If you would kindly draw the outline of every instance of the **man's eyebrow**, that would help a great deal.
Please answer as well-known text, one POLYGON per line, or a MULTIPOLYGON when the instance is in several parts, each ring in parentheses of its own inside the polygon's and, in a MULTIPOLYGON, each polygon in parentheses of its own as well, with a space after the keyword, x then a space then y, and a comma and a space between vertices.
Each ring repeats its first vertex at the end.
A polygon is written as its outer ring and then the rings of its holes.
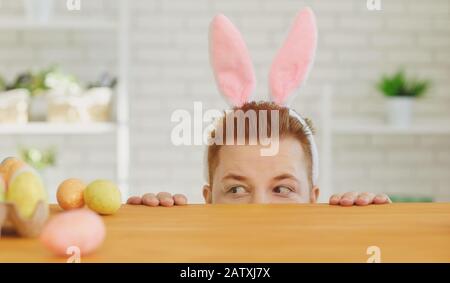
POLYGON ((247 176, 246 178, 245 176, 233 173, 229 173, 223 177, 222 180, 231 179, 240 181, 244 181, 247 180, 247 176))
POLYGON ((294 175, 287 173, 283 174, 282 174, 275 177, 273 179, 278 181, 280 180, 287 179, 291 179, 297 182, 299 182, 299 181, 294 175))

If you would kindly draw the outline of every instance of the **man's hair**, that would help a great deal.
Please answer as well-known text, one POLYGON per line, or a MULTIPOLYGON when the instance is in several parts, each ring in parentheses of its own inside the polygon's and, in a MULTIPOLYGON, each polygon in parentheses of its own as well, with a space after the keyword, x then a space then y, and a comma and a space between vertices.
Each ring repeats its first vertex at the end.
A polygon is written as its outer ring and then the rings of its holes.
MULTIPOLYGON (((237 119, 242 116, 244 119, 245 130, 244 135, 245 144, 251 144, 252 137, 256 139, 260 143, 259 137, 261 136, 260 129, 267 132, 263 133, 270 139, 272 136, 272 111, 278 112, 278 137, 273 137, 281 139, 288 137, 292 137, 299 141, 305 154, 305 158, 307 163, 308 177, 309 182, 312 188, 312 157, 311 146, 307 136, 308 131, 304 127, 300 121, 294 116, 290 115, 290 108, 283 107, 271 102, 263 102, 252 102, 246 103, 240 107, 236 107, 229 111, 225 112, 225 115, 218 120, 214 129, 210 134, 210 140, 216 138, 220 129, 222 138, 225 144, 227 130, 231 127, 234 131, 234 140, 238 135, 238 123, 243 123, 237 119), (249 123, 255 122, 250 117, 249 112, 256 112, 256 115, 251 116, 256 118, 256 126, 249 123), (261 122, 261 111, 265 111, 267 119, 261 122), (227 121, 233 121, 233 125, 227 125, 227 121)), ((213 173, 217 166, 219 161, 219 154, 222 144, 212 143, 207 147, 207 167, 208 165, 207 176, 209 184, 212 187, 213 173)), ((304 119, 308 126, 311 133, 315 133, 310 120, 304 119)))

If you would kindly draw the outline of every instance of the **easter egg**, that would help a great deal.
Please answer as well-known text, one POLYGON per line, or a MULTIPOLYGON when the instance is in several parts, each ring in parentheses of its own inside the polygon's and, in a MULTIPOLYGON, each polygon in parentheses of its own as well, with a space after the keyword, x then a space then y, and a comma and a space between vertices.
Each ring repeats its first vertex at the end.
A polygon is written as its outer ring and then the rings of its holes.
POLYGON ((3 202, 5 200, 6 190, 5 183, 2 176, 0 174, 0 202, 3 202))
POLYGON ((83 255, 87 255, 95 251, 102 243, 105 237, 105 226, 100 216, 94 212, 90 210, 82 208, 83 209, 76 209, 59 213, 48 221, 41 234, 40 239, 44 246, 56 255, 65 256, 69 248, 78 248, 82 256, 83 255))
POLYGON ((31 167, 26 167, 22 169, 17 171, 11 178, 8 188, 6 192, 6 201, 14 203, 20 215, 25 218, 29 218, 33 213, 38 202, 41 201, 47 202, 47 196, 45 188, 41 179, 37 172, 35 172, 31 167))
POLYGON ((81 180, 73 178, 64 181, 58 186, 57 195, 57 199, 59 206, 65 210, 80 208, 84 207, 84 199, 83 192, 86 186, 81 180))
POLYGON ((5 183, 7 187, 12 177, 15 173, 18 170, 26 166, 26 165, 27 164, 19 159, 13 157, 9 157, 5 159, 1 162, 0 169, 0 173, 3 177, 5 183))
POLYGON ((116 185, 112 182, 107 180, 95 180, 88 185, 84 191, 84 200, 87 206, 94 211, 100 214, 106 215, 113 214, 121 207, 121 195, 120 191, 116 185))

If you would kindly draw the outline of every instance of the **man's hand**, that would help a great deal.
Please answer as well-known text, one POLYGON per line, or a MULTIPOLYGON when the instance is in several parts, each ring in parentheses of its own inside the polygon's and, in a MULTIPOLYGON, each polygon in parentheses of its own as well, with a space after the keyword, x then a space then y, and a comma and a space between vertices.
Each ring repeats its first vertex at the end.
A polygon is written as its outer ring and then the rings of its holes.
POLYGON ((180 194, 176 194, 172 196, 169 192, 161 192, 156 195, 152 193, 148 193, 143 195, 142 197, 138 196, 132 196, 127 200, 127 204, 136 205, 143 205, 155 207, 160 206, 170 207, 176 205, 183 205, 187 204, 187 199, 185 195, 180 194))
POLYGON ((356 205, 360 206, 364 206, 372 204, 387 204, 392 202, 386 194, 377 194, 366 192, 362 193, 354 192, 348 192, 343 194, 335 194, 330 197, 329 204, 333 205, 350 206, 356 205))

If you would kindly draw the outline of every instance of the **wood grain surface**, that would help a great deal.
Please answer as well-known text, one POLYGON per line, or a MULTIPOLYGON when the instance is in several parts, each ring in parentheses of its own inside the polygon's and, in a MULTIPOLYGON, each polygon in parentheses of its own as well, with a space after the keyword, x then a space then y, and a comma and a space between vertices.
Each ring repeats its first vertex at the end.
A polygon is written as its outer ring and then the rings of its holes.
MULTIPOLYGON (((367 247, 376 246, 380 248, 381 262, 450 262, 450 203, 416 203, 408 204, 375 205, 364 207, 340 207, 323 204, 275 205, 191 205, 167 208, 123 205, 117 214, 103 217, 107 228, 107 234, 104 244, 94 254, 82 257, 80 262, 280 262, 366 262, 369 257, 367 247)), ((0 262, 66 262, 68 257, 55 257, 42 246, 38 239, 28 239, 5 235, 0 240, 0 262)), ((51 209, 53 215, 61 211, 54 204, 51 209)))

